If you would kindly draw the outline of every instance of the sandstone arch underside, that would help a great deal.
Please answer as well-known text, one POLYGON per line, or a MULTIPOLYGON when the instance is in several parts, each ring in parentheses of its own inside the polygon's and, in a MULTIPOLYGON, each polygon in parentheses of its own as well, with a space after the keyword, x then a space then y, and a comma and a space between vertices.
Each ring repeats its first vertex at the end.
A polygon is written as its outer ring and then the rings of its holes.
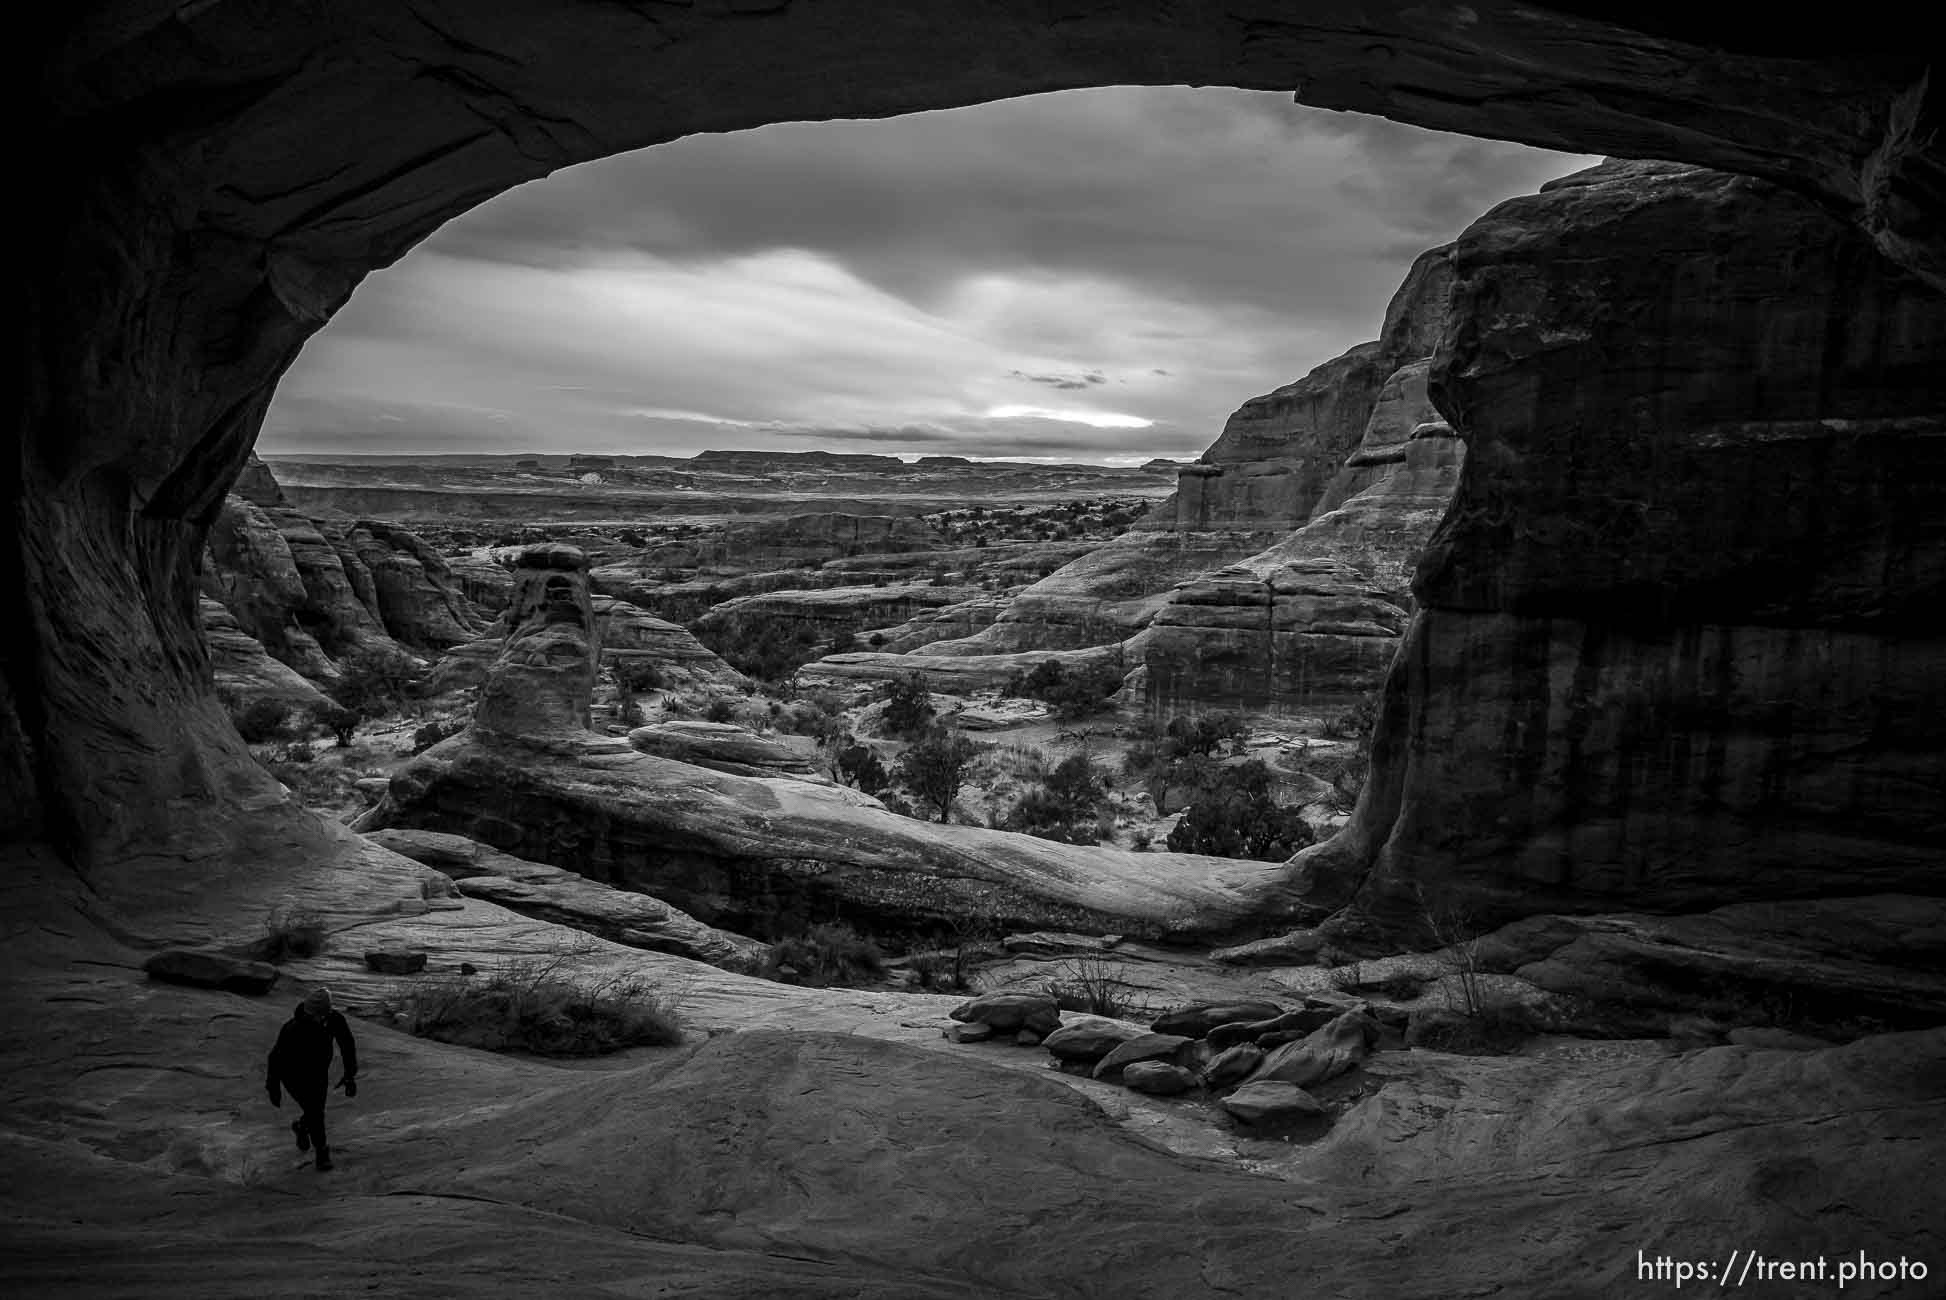
MULTIPOLYGON (((717 0, 694 3, 409 4, 362 0, 312 7, 130 2, 87 6, 42 34, 28 173, 37 188, 20 248, 26 330, 13 453, 0 469, 6 622, 0 626, 0 838, 57 844, 96 889, 137 889, 145 864, 221 875, 267 835, 286 845, 306 838, 210 701, 191 578, 209 521, 248 453, 280 372, 360 281, 468 206, 562 166, 691 134, 793 119, 888 115, 1063 88, 1122 83, 1218 84, 1291 91, 1303 102, 1546 146, 1699 164, 1774 181, 1897 264, 1872 274, 1946 286, 1946 163, 1941 92, 1899 28, 1853 6, 1842 34, 1773 13, 1760 31, 1697 14, 1663 21, 1639 7, 1252 3, 1108 4, 717 0)), ((1910 597, 1939 577, 1910 567, 1880 574, 1905 594, 1858 609, 1895 608, 1900 636, 1922 631, 1910 597)), ((1918 490, 1897 501, 1899 529, 1937 548, 1941 498, 1918 490)), ((1915 385, 1913 440, 1940 443, 1937 394, 1915 385)), ((1462 605, 1484 601, 1452 560, 1430 580, 1462 605)), ((1364 810, 1364 834, 1383 838, 1383 809, 1364 810)), ((1466 473, 1479 486, 1494 465, 1474 456, 1466 473)), ((1404 737, 1403 713, 1380 752, 1404 737)))

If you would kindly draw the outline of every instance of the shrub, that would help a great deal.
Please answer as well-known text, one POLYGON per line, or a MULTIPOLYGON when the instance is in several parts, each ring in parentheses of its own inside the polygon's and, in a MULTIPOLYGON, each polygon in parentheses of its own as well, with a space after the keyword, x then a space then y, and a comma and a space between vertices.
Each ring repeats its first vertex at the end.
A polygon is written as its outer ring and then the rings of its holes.
POLYGON ((339 664, 340 678, 328 688, 328 694, 340 705, 367 719, 401 711, 421 679, 421 669, 408 657, 397 652, 367 648, 346 656, 339 664))
POLYGON ((816 987, 847 986, 876 981, 883 972, 883 956, 875 944, 841 921, 814 925, 802 935, 773 943, 761 974, 774 981, 816 987))
POLYGON ((806 663, 817 657, 820 638, 815 626, 808 621, 774 614, 746 614, 701 624, 691 629, 707 646, 737 670, 759 680, 775 682, 786 680, 806 663))
POLYGON ((253 701, 232 715, 233 723, 240 737, 248 744, 258 744, 284 738, 288 735, 287 719, 291 709, 290 704, 273 699, 264 698, 253 701))
POLYGON ((1002 828, 1068 844, 1096 844, 1105 836, 1096 814, 1106 792, 1101 772, 1086 754, 1076 754, 1062 760, 1044 777, 1040 788, 1027 791, 1002 820, 1002 828))
POLYGON ((1269 769, 1258 759, 1230 767, 1212 769, 1210 778, 1195 791, 1191 805, 1166 840, 1171 850, 1279 862, 1313 842, 1313 833, 1296 809, 1280 807, 1274 800, 1269 769))
POLYGON ((907 749, 900 757, 898 770, 901 781, 917 796, 937 808, 940 822, 949 822, 953 804, 964 781, 968 766, 981 747, 954 731, 935 730, 907 749))
POLYGON ((833 637, 825 653, 833 655, 854 651, 857 645, 857 638, 855 633, 850 627, 841 628, 833 637))
POLYGON ((550 1056, 588 1056, 605 1054, 633 1046, 664 1046, 681 1042, 681 1025, 672 998, 657 992, 640 977, 617 978, 590 985, 571 980, 563 971, 566 957, 547 961, 511 961, 483 978, 455 977, 418 981, 397 1008, 409 1033, 439 1041, 497 1051, 521 1051, 550 1056))
POLYGON ((854 743, 842 749, 837 758, 838 775, 844 783, 868 795, 876 796, 891 783, 891 776, 874 750, 865 745, 854 743))
POLYGON ((1326 722, 1324 729, 1326 734, 1335 738, 1348 739, 1368 737, 1376 724, 1378 709, 1378 700, 1376 694, 1368 694, 1340 714, 1326 722))
POLYGON ((1120 980, 1113 965, 1098 958, 1070 958, 1062 964, 1059 974, 1045 978, 1044 990, 1064 1010, 1119 1019, 1144 1020, 1151 1018, 1152 1009, 1146 1000, 1133 995, 1120 980))
POLYGON ((912 736, 924 732, 933 722, 935 715, 929 692, 921 675, 915 672, 887 684, 882 695, 886 702, 883 717, 886 728, 895 735, 912 736))
POLYGON ((436 719, 415 729, 412 741, 412 754, 419 754, 448 738, 458 734, 465 729, 465 723, 457 720, 443 721, 436 719))
POLYGON ((646 718, 639 701, 632 697, 625 697, 622 702, 617 715, 620 725, 632 729, 644 725, 646 718))
POLYGON ((647 692, 663 688, 665 684, 665 677, 659 665, 646 659, 618 659, 612 665, 610 671, 617 688, 627 698, 647 692))
POLYGON ((706 704, 703 715, 706 721, 717 723, 729 723, 735 720, 736 714, 734 702, 725 697, 713 697, 706 704))
POLYGON ((313 706, 309 716, 313 725, 325 728, 333 735, 337 748, 348 748, 353 738, 357 727, 362 720, 357 712, 333 701, 313 706))
POLYGON ((293 958, 302 959, 318 956, 327 945, 327 933, 320 916, 310 910, 294 906, 275 908, 265 920, 266 937, 257 944, 255 951, 260 959, 276 965, 293 958))

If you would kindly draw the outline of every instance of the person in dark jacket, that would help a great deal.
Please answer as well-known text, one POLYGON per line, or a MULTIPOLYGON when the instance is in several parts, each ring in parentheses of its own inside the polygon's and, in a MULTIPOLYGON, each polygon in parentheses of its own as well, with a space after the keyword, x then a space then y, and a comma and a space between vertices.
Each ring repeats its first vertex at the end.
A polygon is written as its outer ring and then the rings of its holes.
POLYGON ((272 1104, 281 1107, 282 1093, 287 1090, 302 1110, 291 1126, 300 1152, 315 1148, 315 1165, 318 1170, 332 1169, 325 1123, 325 1110, 334 1042, 343 1054, 343 1074, 339 1083, 349 1099, 356 1096, 357 1058, 355 1044, 345 1017, 334 1009, 328 988, 312 989, 281 1030, 268 1058, 265 1089, 272 1104))

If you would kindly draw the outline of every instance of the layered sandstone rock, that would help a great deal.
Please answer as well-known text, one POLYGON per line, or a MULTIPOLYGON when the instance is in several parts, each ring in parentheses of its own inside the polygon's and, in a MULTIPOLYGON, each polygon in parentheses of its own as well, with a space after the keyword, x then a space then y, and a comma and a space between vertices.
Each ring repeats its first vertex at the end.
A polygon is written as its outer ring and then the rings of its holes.
POLYGON ((1370 785, 1348 830, 1299 859, 1320 900, 1354 900, 1368 913, 1407 918, 1419 890, 1482 921, 1541 910, 1692 908, 1755 898, 1937 890, 1946 837, 1946 640, 1938 614, 1946 572, 1946 298, 1895 267, 1813 202, 1760 182, 1667 164, 1608 164, 1499 206, 1458 241, 1454 311, 1436 360, 1431 386, 1469 448, 1457 501, 1424 558, 1415 589, 1422 606, 1388 683, 1370 785))
POLYGON ((1003 923, 1012 927, 1194 937, 1223 935, 1256 913, 1281 911, 1280 864, 1064 846, 1026 836, 901 818, 857 791, 796 780, 732 775, 640 751, 587 730, 599 635, 578 550, 531 546, 520 557, 506 643, 484 685, 471 729, 428 750, 395 774, 388 795, 357 824, 361 831, 400 827, 455 832, 526 859, 575 870, 592 879, 654 893, 709 923, 761 934, 835 911, 868 925, 1003 923))
POLYGON ((330 701, 316 685, 287 665, 270 657, 260 642, 243 631, 228 609, 206 596, 199 598, 199 614, 218 693, 244 705, 265 698, 297 709, 329 706, 330 701))
POLYGON ((402 655, 412 649, 438 651, 472 640, 485 630, 486 621, 464 596, 446 563, 415 534, 380 523, 323 515, 314 519, 289 506, 269 469, 253 458, 240 482, 246 491, 228 495, 213 521, 201 583, 204 593, 223 604, 243 631, 264 645, 271 655, 313 681, 329 683, 338 676, 338 660, 365 650, 402 655))
POLYGON ((807 736, 779 735, 762 736, 738 725, 683 719, 649 724, 629 731, 628 742, 636 750, 727 773, 761 777, 789 777, 824 784, 833 784, 818 768, 815 739, 807 736))
MULTIPOLYGON (((1392 551, 1365 562, 1364 537, 1347 535, 1314 548, 1265 555, 1324 510, 1340 507, 1358 489, 1374 489, 1405 464, 1413 427, 1436 416, 1425 395, 1426 360, 1442 323, 1452 280, 1448 248, 1422 253, 1389 304, 1381 336, 1319 366, 1297 382, 1243 403, 1199 463, 1182 468, 1176 493, 1115 541, 1078 559, 1019 594, 993 625, 971 636, 920 647, 927 654, 984 654, 1094 646, 1125 640, 1155 623, 1172 627, 1150 665, 1152 703, 1217 702, 1261 709, 1309 699, 1320 688, 1340 696, 1370 688, 1391 647, 1341 644, 1333 627, 1307 628, 1309 593, 1270 621, 1259 617, 1242 628, 1233 612, 1203 613, 1198 607, 1234 605, 1233 582, 1200 585, 1203 578, 1240 562, 1264 578, 1284 564, 1325 553, 1358 557, 1367 605, 1391 607, 1403 603, 1404 584, 1398 573, 1430 530, 1417 504, 1441 486, 1431 449, 1422 449, 1412 489, 1366 501, 1355 519, 1338 521, 1319 538, 1353 533, 1397 534, 1392 551), (1382 523, 1392 506, 1404 506, 1412 517, 1382 523)), ((1392 616, 1348 620, 1376 630, 1392 616)), ((1266 585, 1259 602, 1267 611, 1273 602, 1266 585)), ((1394 630, 1350 633, 1396 638, 1394 630)), ((1458 465, 1449 443, 1445 468, 1458 465)))

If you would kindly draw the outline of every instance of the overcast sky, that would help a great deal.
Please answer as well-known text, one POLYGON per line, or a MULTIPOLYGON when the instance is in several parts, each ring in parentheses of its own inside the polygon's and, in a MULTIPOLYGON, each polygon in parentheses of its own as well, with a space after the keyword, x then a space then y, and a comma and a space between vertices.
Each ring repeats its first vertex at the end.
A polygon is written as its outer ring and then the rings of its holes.
POLYGON ((1237 405, 1376 335, 1385 305, 1416 253, 1450 239, 1493 204, 1596 161, 1293 105, 1284 94, 1189 88, 1111 88, 1055 94, 887 120, 777 125, 732 135, 704 136, 576 167, 505 194, 444 227, 395 266, 369 277, 283 380, 259 445, 264 452, 587 451, 684 455, 708 448, 818 449, 1121 461, 1199 454, 1237 405))

